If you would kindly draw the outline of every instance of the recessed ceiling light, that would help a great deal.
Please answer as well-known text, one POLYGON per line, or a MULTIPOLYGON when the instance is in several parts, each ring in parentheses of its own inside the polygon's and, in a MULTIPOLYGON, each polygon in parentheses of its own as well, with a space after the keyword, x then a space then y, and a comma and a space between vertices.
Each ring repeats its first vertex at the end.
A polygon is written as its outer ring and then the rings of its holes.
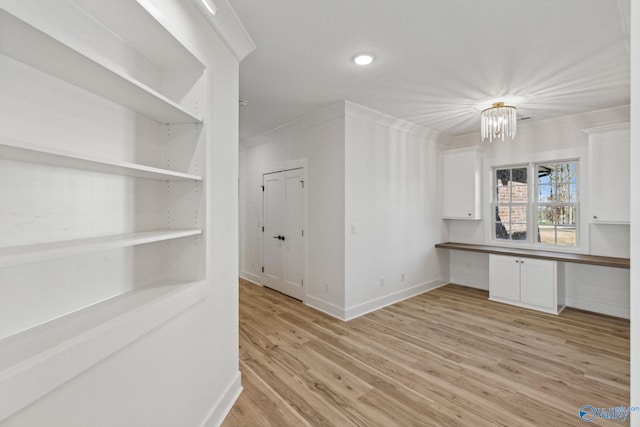
POLYGON ((358 65, 362 65, 362 66, 371 64, 375 59, 375 56, 371 54, 358 54, 360 55, 356 55, 353 59, 354 63, 358 65))

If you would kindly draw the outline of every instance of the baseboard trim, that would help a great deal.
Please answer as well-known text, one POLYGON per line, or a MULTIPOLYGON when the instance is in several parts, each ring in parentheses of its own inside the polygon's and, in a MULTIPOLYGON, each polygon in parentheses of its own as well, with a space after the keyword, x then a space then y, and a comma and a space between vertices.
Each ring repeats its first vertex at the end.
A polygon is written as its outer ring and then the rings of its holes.
POLYGON ((304 303, 308 306, 324 313, 340 320, 345 320, 345 313, 344 308, 337 306, 333 304, 309 295, 307 295, 304 303))
POLYGON ((260 276, 253 273, 244 270, 240 271, 239 277, 244 280, 248 281, 256 285, 261 286, 260 281, 261 281, 261 277, 260 276))
POLYGON ((594 301, 565 296, 565 302, 567 307, 579 309, 596 313, 612 316, 626 319, 630 319, 630 308, 626 307, 603 303, 599 301, 594 301))
POLYGON ((462 285, 464 286, 489 291, 489 283, 478 279, 473 277, 465 276, 459 276, 451 275, 450 283, 462 285))
POLYGON ((346 321, 354 319, 363 315, 404 300, 446 285, 446 284, 450 283, 442 278, 440 278, 433 280, 407 289, 406 289, 395 292, 346 309, 344 313, 344 320, 346 321))
POLYGON ((236 375, 224 392, 213 405, 202 422, 199 427, 216 427, 220 426, 232 408, 237 399, 240 395, 243 389, 241 382, 241 374, 239 370, 236 375))

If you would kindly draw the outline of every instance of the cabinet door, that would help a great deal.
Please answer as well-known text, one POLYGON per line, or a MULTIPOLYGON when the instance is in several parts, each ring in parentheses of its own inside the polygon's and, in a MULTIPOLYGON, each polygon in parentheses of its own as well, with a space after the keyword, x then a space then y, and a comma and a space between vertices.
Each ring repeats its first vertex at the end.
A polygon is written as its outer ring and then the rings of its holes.
POLYGON ((591 194, 591 218, 594 223, 629 223, 630 219, 630 163, 629 159, 630 147, 630 136, 629 129, 622 128, 594 133, 589 135, 589 146, 590 172, 589 187, 591 194))
POLYGON ((475 148, 474 149, 454 150, 443 153, 443 218, 454 219, 470 219, 474 220, 481 219, 480 198, 480 187, 481 151, 475 148))
POLYGON ((526 305, 530 305, 550 310, 556 310, 556 262, 554 261, 525 258, 521 258, 520 263, 521 302, 526 305))
POLYGON ((491 254, 490 259, 490 299, 505 300, 516 302, 520 302, 520 259, 516 257, 497 255, 491 254))

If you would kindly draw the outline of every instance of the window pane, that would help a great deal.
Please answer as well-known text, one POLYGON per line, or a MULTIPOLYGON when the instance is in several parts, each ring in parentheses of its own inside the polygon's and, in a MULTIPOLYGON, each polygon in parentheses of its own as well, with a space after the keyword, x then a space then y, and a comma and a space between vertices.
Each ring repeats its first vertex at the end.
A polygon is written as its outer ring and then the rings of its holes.
POLYGON ((509 212, 510 212, 509 206, 505 206, 496 206, 496 221, 499 222, 505 223, 505 224, 510 222, 509 212))
POLYGON ((543 203, 549 202, 552 194, 552 189, 551 185, 538 185, 538 202, 543 203))
POLYGON ((527 205, 512 205, 510 212, 510 222, 515 223, 522 223, 527 224, 527 205))
POLYGON ((495 227, 496 231, 496 239, 509 239, 509 234, 507 230, 503 224, 499 222, 497 222, 495 227))
POLYGON ((528 200, 528 186, 521 184, 513 184, 511 192, 511 201, 517 203, 524 202, 525 204, 528 200))
POLYGON ((502 185, 507 186, 511 180, 511 169, 499 169, 497 170, 496 171, 496 182, 498 186, 502 185))
POLYGON ((527 241, 528 220, 529 222, 528 214, 530 207, 529 203, 528 167, 521 167, 495 169, 495 238, 502 240, 527 241))
POLYGON ((551 225, 538 225, 538 242, 544 244, 555 244, 555 226, 551 225))
POLYGON ((527 224, 525 224, 515 223, 511 225, 511 236, 512 240, 526 240, 527 238, 527 224))
POLYGON ((542 165, 538 165, 536 169, 537 171, 538 179, 538 183, 541 184, 547 184, 547 185, 551 183, 551 179, 550 177, 551 171, 549 167, 542 165))
POLYGON ((542 164, 537 166, 538 176, 538 184, 562 183, 577 182, 577 162, 567 162, 565 163, 542 164))
POLYGON ((537 221, 538 225, 554 225, 556 224, 555 220, 555 216, 554 207, 546 206, 538 206, 538 216, 537 221))
POLYGON ((570 202, 571 198, 571 189, 569 184, 556 184, 555 189, 554 202, 559 203, 566 203, 570 202))
POLYGON ((570 165, 571 176, 571 180, 570 181, 574 183, 577 182, 577 162, 572 162, 568 165, 570 165))
POLYGON ((576 202, 578 201, 577 190, 577 186, 575 182, 574 182, 570 184, 570 201, 575 203, 576 202))
POLYGON ((527 168, 515 168, 517 169, 512 169, 512 182, 515 183, 523 184, 527 184, 527 168))
POLYGON ((556 223, 560 225, 570 225, 575 226, 576 222, 576 210, 575 206, 560 206, 556 208, 556 216, 557 220, 556 223))
POLYGON ((556 244, 558 245, 571 246, 575 246, 577 241, 576 236, 576 228, 567 226, 557 226, 557 240, 556 244))
POLYGON ((510 199, 510 187, 508 186, 499 186, 497 187, 496 196, 496 202, 499 203, 509 203, 510 199))

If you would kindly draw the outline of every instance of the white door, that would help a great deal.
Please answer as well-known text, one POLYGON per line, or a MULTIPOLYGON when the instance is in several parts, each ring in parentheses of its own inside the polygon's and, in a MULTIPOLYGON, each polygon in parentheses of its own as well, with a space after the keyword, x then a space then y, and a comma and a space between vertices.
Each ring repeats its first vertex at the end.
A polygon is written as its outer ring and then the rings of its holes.
POLYGON ((263 198, 263 222, 264 226, 263 239, 263 284, 271 288, 297 299, 303 300, 304 255, 303 238, 303 197, 304 193, 303 168, 262 175, 264 191, 263 198))
POLYGON ((521 261, 521 302, 528 305, 532 305, 554 311, 557 309, 556 304, 556 261, 524 258, 521 261))
POLYGON ((490 299, 504 300, 520 302, 520 259, 515 257, 490 254, 490 299))

